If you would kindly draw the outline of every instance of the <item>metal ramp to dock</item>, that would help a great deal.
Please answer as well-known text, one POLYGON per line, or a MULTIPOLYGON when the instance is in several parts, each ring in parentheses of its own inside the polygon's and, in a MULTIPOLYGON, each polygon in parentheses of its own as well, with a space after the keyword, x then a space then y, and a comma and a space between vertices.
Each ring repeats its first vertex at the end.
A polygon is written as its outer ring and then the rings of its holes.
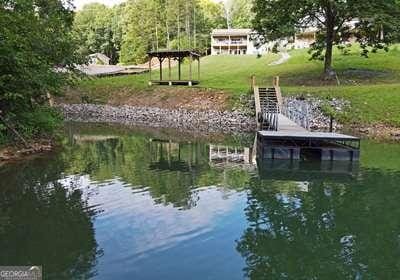
POLYGON ((337 133, 317 132, 312 132, 308 130, 308 126, 307 113, 299 116, 299 112, 290 112, 287 108, 283 108, 282 98, 279 83, 279 78, 275 78, 273 87, 266 87, 254 86, 255 103, 258 129, 257 138, 257 154, 261 156, 261 159, 280 159, 287 160, 312 159, 338 161, 359 161, 360 138, 337 133))

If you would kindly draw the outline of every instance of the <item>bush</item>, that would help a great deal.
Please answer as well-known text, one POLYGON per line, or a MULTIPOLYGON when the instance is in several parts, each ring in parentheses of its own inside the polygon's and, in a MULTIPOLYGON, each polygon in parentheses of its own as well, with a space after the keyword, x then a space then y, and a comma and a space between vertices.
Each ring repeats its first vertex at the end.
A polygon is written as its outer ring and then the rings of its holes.
POLYGON ((59 112, 55 109, 47 106, 37 106, 34 110, 30 111, 26 111, 17 116, 18 129, 24 136, 29 137, 36 137, 47 136, 53 134, 55 130, 59 128, 62 122, 62 117, 59 112))
MULTIPOLYGON (((61 127, 62 121, 62 117, 60 113, 55 109, 47 106, 36 106, 31 110, 25 110, 18 114, 9 114, 6 116, 4 118, 8 125, 12 127, 18 131, 24 138, 34 138, 47 137, 53 135, 56 130, 61 127)), ((0 123, 0 144, 4 144, 11 141, 16 136, 10 131, 9 131, 3 123, 0 123)))

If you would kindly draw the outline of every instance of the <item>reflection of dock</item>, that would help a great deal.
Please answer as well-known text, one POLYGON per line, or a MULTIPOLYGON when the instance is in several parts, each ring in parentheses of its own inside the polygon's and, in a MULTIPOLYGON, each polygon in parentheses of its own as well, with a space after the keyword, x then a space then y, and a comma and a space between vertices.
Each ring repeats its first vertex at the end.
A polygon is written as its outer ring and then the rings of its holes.
POLYGON ((329 179, 342 181, 351 179, 357 176, 359 168, 358 162, 342 161, 314 161, 308 162, 304 161, 282 160, 260 160, 258 163, 260 178, 265 179, 270 179, 286 181, 302 181, 325 180, 329 179))
POLYGON ((239 165, 253 165, 255 162, 255 155, 252 148, 246 147, 232 147, 220 145, 215 145, 209 144, 209 162, 214 165, 218 166, 239 165))

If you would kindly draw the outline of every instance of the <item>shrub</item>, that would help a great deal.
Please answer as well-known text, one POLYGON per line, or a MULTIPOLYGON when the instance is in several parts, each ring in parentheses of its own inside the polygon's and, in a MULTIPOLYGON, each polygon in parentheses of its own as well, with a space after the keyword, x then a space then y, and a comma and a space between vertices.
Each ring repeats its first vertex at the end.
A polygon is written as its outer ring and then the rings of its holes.
POLYGON ((62 122, 62 118, 60 114, 56 109, 45 106, 37 106, 34 110, 30 111, 25 111, 18 116, 18 129, 21 133, 27 137, 38 137, 45 136, 53 134, 55 130, 59 128, 62 122))
MULTIPOLYGON (((62 121, 62 117, 60 113, 55 109, 47 106, 36 106, 31 110, 24 110, 18 114, 11 114, 11 113, 4 117, 4 119, 8 125, 12 127, 20 133, 23 137, 28 138, 37 138, 42 137, 49 136, 53 135, 56 130, 61 127, 62 121)), ((4 123, 0 123, 0 144, 4 144, 10 141, 15 138, 12 131, 8 130, 4 123)))

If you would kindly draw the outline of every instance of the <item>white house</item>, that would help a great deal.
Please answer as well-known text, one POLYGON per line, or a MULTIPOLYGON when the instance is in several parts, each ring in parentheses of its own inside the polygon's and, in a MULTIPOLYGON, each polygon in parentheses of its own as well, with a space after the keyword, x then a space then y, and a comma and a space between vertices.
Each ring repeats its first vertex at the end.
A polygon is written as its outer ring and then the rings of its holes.
MULTIPOLYGON (((316 41, 316 36, 318 29, 311 26, 303 29, 299 29, 293 37, 280 40, 271 41, 261 45, 257 40, 257 33, 250 29, 216 29, 211 32, 211 55, 244 55, 248 54, 253 55, 269 53, 275 46, 280 50, 285 49, 301 49, 310 48, 312 44, 316 41)), ((344 23, 350 27, 350 29, 354 29, 358 20, 354 20, 344 23)), ((350 42, 354 41, 354 38, 350 38, 350 42)))
POLYGON ((256 33, 250 29, 214 29, 211 34, 211 55, 224 55, 231 54, 229 55, 263 54, 268 52, 268 46, 264 45, 258 46, 257 42, 253 38, 256 33))
POLYGON ((294 38, 293 43, 289 43, 287 46, 288 49, 299 49, 310 48, 312 44, 316 41, 316 36, 317 28, 313 27, 309 27, 307 28, 298 30, 298 31, 294 36, 294 38))

